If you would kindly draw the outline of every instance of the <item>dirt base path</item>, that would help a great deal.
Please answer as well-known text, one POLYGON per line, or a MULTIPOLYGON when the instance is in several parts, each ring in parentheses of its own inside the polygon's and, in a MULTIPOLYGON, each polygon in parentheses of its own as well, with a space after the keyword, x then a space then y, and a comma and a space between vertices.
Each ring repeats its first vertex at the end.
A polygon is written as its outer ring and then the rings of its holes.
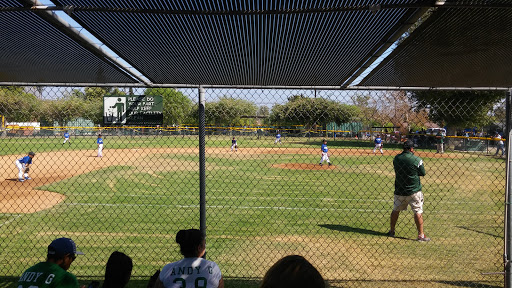
MULTIPOLYGON (((0 213, 32 213, 49 208, 61 202, 65 199, 64 195, 47 191, 38 190, 34 188, 114 165, 133 165, 138 163, 141 158, 150 154, 198 154, 198 148, 147 148, 143 149, 127 149, 105 150, 102 158, 96 157, 96 151, 89 150, 85 151, 64 151, 36 153, 29 177, 34 179, 23 182, 17 182, 17 175, 18 171, 14 163, 16 159, 23 155, 16 155, 0 156, 0 172, 2 176, 0 180, 0 213)), ((206 155, 237 153, 242 155, 265 154, 305 154, 314 155, 318 154, 320 159, 319 149, 305 148, 241 148, 236 152, 231 152, 229 148, 206 148, 206 155)), ((330 149, 330 157, 349 156, 363 156, 380 157, 380 154, 374 155, 371 149, 330 149)), ((324 169, 336 169, 335 165, 329 166, 325 165, 321 167, 316 163, 312 164, 291 163, 274 166, 283 169, 305 169, 309 170, 324 169)), ((455 158, 462 157, 457 154, 439 154, 416 152, 419 157, 432 157, 455 158)), ((385 155, 396 155, 399 151, 385 151, 385 155)))

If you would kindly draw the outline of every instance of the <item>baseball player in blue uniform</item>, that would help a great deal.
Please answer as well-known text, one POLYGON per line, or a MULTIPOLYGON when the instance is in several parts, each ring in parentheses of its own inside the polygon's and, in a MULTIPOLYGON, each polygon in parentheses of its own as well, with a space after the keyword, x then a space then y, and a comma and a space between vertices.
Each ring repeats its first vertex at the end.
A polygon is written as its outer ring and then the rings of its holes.
POLYGON ((377 136, 374 141, 375 147, 373 151, 374 155, 375 154, 377 149, 379 149, 381 154, 383 154, 382 146, 383 146, 381 137, 379 136, 381 135, 377 135, 377 136))
POLYGON ((326 160, 329 166, 331 165, 328 154, 327 140, 324 139, 323 142, 322 146, 321 144, 322 157, 320 161, 320 166, 322 166, 322 162, 326 160))
POLYGON ((98 148, 97 157, 102 157, 103 155, 102 151, 103 149, 103 139, 100 137, 103 135, 99 134, 98 135, 97 142, 98 148))
POLYGON ((68 131, 67 130, 64 134, 64 140, 62 144, 65 144, 67 141, 70 145, 71 144, 70 139, 70 135, 68 131))
POLYGON ((278 144, 277 143, 281 144, 281 134, 279 133, 277 134, 276 135, 276 139, 274 144, 278 144))
POLYGON ((35 153, 33 152, 29 152, 28 155, 16 160, 15 163, 19 171, 18 176, 18 181, 20 182, 24 182, 25 180, 29 180, 31 179, 28 174, 29 169, 29 165, 32 164, 32 160, 35 155, 35 153))
POLYGON ((235 138, 236 137, 233 137, 232 142, 231 150, 232 152, 234 148, 236 153, 237 151, 237 146, 238 148, 237 141, 235 138))

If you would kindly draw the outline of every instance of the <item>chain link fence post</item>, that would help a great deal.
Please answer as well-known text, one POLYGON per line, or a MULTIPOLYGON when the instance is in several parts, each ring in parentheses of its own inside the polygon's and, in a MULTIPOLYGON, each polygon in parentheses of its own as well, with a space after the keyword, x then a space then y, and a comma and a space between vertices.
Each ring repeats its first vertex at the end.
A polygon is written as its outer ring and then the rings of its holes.
POLYGON ((205 179, 205 95, 205 90, 201 85, 199 88, 199 107, 198 111, 199 123, 199 158, 200 190, 200 229, 206 236, 206 198, 205 194, 206 190, 205 179))

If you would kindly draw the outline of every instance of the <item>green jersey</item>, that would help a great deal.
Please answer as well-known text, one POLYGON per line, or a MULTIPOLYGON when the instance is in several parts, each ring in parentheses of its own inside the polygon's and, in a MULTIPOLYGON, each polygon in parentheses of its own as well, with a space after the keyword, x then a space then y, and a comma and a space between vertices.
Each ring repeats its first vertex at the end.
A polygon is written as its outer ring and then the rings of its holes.
POLYGON ((395 195, 408 196, 413 194, 421 190, 422 188, 420 180, 420 176, 425 176, 425 170, 422 159, 416 156, 410 151, 405 151, 394 157, 393 164, 395 172, 395 195))
POLYGON ((443 144, 444 142, 444 135, 442 133, 438 133, 436 136, 437 142, 439 144, 443 144))
POLYGON ((20 278, 18 282, 17 288, 51 288, 55 287, 64 288, 78 288, 79 286, 78 282, 75 276, 62 268, 58 265, 54 263, 48 262, 42 262, 33 266, 25 271, 20 278))

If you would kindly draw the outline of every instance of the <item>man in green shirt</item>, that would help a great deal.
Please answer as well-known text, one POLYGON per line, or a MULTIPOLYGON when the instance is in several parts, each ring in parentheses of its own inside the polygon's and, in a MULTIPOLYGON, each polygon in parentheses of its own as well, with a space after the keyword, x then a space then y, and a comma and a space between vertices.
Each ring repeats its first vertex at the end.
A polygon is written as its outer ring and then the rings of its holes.
POLYGON ((400 211, 408 210, 407 209, 408 204, 414 213, 414 218, 418 233, 418 239, 416 240, 426 242, 431 240, 424 235, 423 226, 423 219, 422 215, 423 211, 423 197, 420 176, 425 176, 425 170, 422 159, 414 155, 414 146, 412 141, 408 140, 403 144, 403 152, 394 157, 393 163, 395 174, 394 206, 390 219, 390 231, 388 232, 388 236, 393 237, 395 236, 395 228, 399 215, 400 211))
POLYGON ((36 287, 41 288, 51 288, 55 287, 64 288, 78 288, 79 286, 77 279, 74 275, 66 271, 75 259, 77 255, 83 255, 83 253, 76 250, 76 246, 72 239, 66 238, 58 238, 51 243, 48 247, 47 262, 41 262, 31 267, 24 272, 19 279, 17 287, 20 288, 36 287))

